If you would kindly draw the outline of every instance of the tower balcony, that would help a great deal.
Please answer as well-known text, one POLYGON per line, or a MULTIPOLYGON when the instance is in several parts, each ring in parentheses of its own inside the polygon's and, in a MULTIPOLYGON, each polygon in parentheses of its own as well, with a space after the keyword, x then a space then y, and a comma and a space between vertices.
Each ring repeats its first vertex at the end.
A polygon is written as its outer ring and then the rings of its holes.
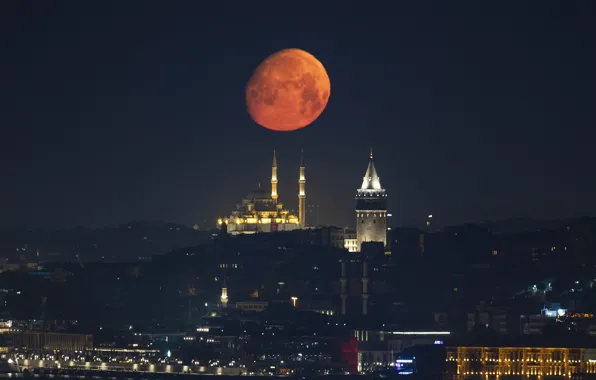
POLYGON ((376 190, 372 189, 358 189, 357 192, 356 197, 359 198, 370 198, 383 197, 387 197, 387 193, 385 189, 376 190))

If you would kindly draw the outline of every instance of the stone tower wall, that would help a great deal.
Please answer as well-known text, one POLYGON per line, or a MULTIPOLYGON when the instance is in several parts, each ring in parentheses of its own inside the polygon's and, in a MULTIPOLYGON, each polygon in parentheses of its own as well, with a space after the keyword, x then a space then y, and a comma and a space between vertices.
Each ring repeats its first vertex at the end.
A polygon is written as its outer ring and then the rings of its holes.
POLYGON ((360 249, 362 242, 382 242, 386 247, 387 239, 387 210, 357 210, 357 230, 358 248, 360 249))

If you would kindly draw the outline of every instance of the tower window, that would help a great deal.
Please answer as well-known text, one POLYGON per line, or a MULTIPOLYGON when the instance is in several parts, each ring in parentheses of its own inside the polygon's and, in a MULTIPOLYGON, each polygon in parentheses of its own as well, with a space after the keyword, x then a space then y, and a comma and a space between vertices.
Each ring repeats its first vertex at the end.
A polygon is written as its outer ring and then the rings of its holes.
POLYGON ((364 220, 361 220, 361 224, 365 223, 364 222, 364 220))
POLYGON ((376 224, 376 219, 374 219, 373 222, 373 224, 376 224))

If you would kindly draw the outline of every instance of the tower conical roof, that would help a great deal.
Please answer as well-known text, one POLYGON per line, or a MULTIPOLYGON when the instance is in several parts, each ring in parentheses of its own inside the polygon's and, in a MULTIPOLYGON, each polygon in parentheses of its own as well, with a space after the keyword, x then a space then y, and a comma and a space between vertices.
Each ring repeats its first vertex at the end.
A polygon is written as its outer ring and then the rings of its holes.
POLYGON ((377 173, 376 169, 374 165, 372 150, 371 150, 369 163, 361 186, 361 190, 383 190, 380 182, 380 178, 377 173))

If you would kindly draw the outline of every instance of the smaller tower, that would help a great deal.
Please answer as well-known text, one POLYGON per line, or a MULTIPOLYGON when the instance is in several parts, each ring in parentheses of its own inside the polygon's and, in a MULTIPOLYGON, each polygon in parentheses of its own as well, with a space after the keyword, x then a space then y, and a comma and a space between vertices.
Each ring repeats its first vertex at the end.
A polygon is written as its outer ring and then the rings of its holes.
POLYGON ((345 258, 344 260, 341 260, 341 276, 340 280, 341 290, 340 296, 341 300, 341 315, 346 315, 347 299, 348 296, 347 291, 347 266, 345 258))
POLYGON ((228 235, 228 231, 227 224, 226 222, 222 222, 220 226, 220 230, 219 235, 220 238, 226 238, 228 235))
POLYGON ((368 300, 369 296, 368 291, 368 282, 369 280, 367 275, 368 269, 368 264, 366 259, 364 259, 362 264, 363 266, 362 288, 362 315, 367 315, 368 313, 368 300))
POLYGON ((301 150, 301 158, 299 174, 299 196, 298 194, 299 202, 299 216, 298 214, 300 226, 303 229, 306 225, 306 204, 305 197, 306 199, 305 188, 306 179, 305 176, 305 168, 303 158, 303 150, 301 150))
POLYGON ((271 181, 271 197, 274 201, 276 204, 278 199, 277 184, 278 186, 277 172, 276 151, 274 149, 273 154, 272 170, 271 181))
POLYGON ((223 284, 220 298, 221 304, 223 308, 226 308, 228 304, 228 296, 227 287, 225 279, 223 284))

